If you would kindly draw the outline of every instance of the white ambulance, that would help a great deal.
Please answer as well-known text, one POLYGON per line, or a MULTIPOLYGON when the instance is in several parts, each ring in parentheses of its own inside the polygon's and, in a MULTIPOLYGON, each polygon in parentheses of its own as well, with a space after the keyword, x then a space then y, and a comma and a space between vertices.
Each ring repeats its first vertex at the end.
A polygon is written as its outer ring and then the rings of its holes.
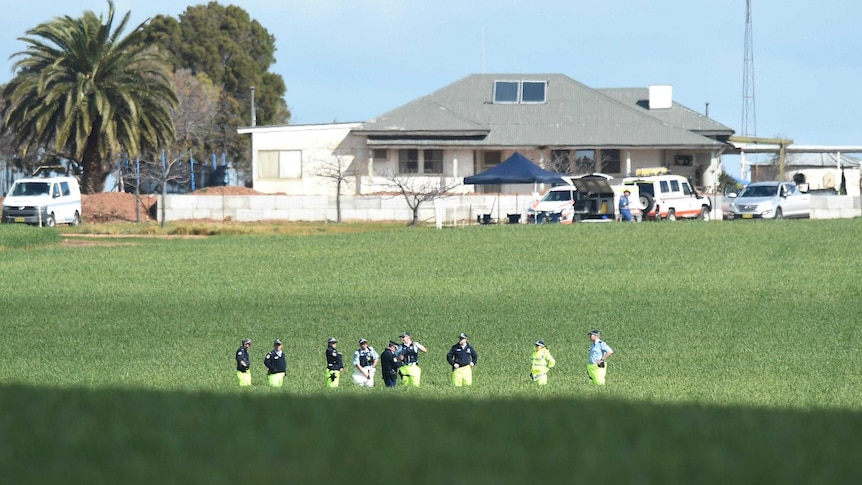
POLYGON ((657 169, 639 169, 634 177, 627 177, 623 179, 623 186, 639 187, 639 197, 645 219, 660 220, 664 219, 673 221, 679 218, 697 218, 709 221, 711 213, 711 204, 709 199, 697 193, 684 176, 668 174, 665 167, 657 169))

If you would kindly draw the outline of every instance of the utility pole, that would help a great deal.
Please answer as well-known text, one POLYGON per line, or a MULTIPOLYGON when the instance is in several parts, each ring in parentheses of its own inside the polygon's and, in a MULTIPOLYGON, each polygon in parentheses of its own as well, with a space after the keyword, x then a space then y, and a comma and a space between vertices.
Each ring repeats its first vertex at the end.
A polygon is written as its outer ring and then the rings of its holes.
MULTIPOLYGON (((752 26, 751 0, 746 0, 746 17, 745 21, 744 54, 743 82, 741 136, 746 137, 756 137, 756 112, 754 78, 753 39, 752 26)), ((743 150, 740 156, 740 177, 744 179, 746 170, 745 165, 745 154, 743 150)))

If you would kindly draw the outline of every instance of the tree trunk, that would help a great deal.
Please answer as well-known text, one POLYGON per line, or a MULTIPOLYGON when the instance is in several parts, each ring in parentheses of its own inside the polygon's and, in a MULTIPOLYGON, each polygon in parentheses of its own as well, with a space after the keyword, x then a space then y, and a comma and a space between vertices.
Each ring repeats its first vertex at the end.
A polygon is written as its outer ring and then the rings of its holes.
POLYGON ((87 194, 93 194, 102 192, 104 187, 104 182, 106 175, 102 169, 102 161, 99 153, 100 125, 100 121, 94 121, 92 130, 88 136, 82 155, 82 162, 83 174, 81 184, 82 193, 87 194))
POLYGON ((341 202, 341 196, 342 178, 337 179, 336 202, 336 208, 337 216, 336 223, 342 223, 341 202))
POLYGON ((408 225, 412 226, 415 226, 419 224, 419 204, 416 204, 413 208, 412 206, 413 215, 411 223, 408 225))

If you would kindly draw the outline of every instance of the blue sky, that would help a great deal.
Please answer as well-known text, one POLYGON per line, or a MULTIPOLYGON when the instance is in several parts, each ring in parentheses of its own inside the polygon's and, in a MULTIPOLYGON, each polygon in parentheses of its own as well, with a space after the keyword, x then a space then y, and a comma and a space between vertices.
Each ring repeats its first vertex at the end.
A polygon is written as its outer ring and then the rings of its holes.
MULTIPOLYGON (((286 97, 295 124, 368 120, 473 73, 562 73, 593 88, 672 85, 674 100, 702 113, 709 102, 709 116, 739 132, 741 128, 745 0, 544 0, 524 1, 405 0, 245 0, 235 1, 277 38, 277 62, 271 69, 284 77, 288 90, 286 97)), ((805 145, 862 145, 862 97, 858 86, 862 76, 862 36, 858 31, 858 19, 862 17, 862 3, 843 0, 824 0, 814 3, 771 0, 752 0, 756 117, 756 135, 786 137, 805 145)), ((107 1, 0 0, 0 63, 0 83, 12 77, 9 55, 24 48, 17 39, 29 28, 59 15, 79 16, 84 10, 107 11, 107 1)), ((115 0, 118 13, 132 12, 133 24, 159 14, 176 16, 195 3, 160 0, 115 0)))

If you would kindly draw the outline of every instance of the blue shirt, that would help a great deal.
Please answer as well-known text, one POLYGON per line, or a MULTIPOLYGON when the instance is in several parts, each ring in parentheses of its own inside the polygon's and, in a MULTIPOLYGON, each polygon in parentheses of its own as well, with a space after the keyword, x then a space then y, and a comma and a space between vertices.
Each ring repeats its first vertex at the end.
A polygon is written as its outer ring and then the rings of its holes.
POLYGON ((612 350, 603 340, 598 340, 590 346, 589 353, 589 364, 595 364, 602 359, 603 355, 607 353, 612 352, 612 350))
POLYGON ((629 197, 624 195, 620 197, 619 202, 619 208, 621 211, 624 210, 629 210, 629 197))

